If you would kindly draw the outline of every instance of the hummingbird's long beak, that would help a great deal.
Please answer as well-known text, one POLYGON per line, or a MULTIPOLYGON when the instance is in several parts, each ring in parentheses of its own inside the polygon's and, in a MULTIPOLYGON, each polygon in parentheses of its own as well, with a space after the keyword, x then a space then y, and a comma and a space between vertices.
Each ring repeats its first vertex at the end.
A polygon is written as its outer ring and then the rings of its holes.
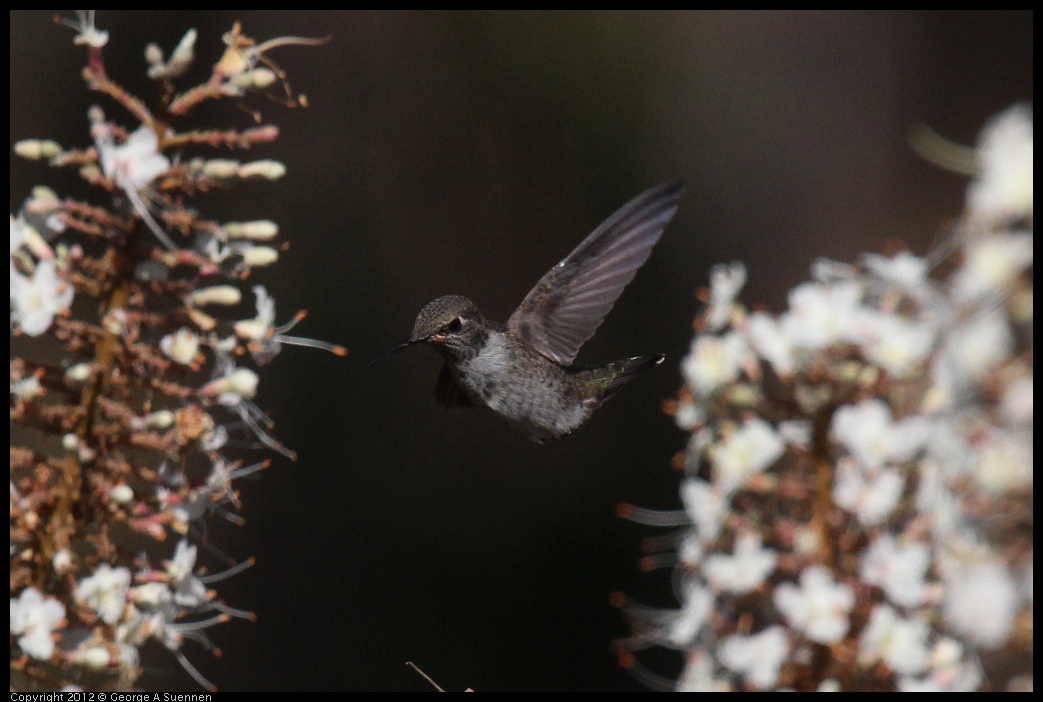
POLYGON ((400 344, 395 346, 381 354, 369 363, 366 367, 370 367, 385 359, 389 356, 401 350, 425 341, 427 339, 421 338, 414 339, 410 339, 400 344))

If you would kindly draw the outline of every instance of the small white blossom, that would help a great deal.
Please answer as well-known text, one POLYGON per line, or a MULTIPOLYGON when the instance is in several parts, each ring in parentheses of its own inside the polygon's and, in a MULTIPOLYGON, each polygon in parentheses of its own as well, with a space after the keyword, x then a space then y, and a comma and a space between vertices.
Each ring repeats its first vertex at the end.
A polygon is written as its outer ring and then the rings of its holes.
POLYGON ((58 551, 54 556, 52 560, 52 566, 55 572, 60 575, 63 575, 71 570, 73 564, 71 552, 68 549, 64 548, 58 551))
POLYGON ((709 449, 714 467, 714 483, 723 493, 731 493, 741 488, 749 477, 768 468, 783 454, 785 446, 782 440, 769 423, 757 417, 745 420, 743 425, 721 441, 709 449))
POLYGON ((164 354, 181 365, 190 366, 195 360, 200 348, 200 337, 188 328, 182 327, 175 332, 165 335, 160 341, 160 347, 164 354))
POLYGON ((277 224, 269 219, 245 222, 227 222, 221 227, 221 231, 227 239, 246 239, 256 241, 265 241, 273 239, 280 232, 277 224))
POLYGON ((53 261, 45 260, 39 262, 31 278, 25 276, 11 268, 11 302, 12 306, 11 321, 26 334, 30 336, 39 336, 49 329, 55 315, 69 308, 72 303, 74 295, 73 287, 61 278, 53 261))
POLYGON ((789 337, 784 333, 780 324, 776 319, 763 312, 754 312, 747 318, 744 330, 747 339, 750 345, 759 356, 771 364, 776 374, 782 377, 787 377, 792 374, 796 367, 795 350, 789 337))
POLYGON ((1033 422, 1033 409, 1034 389, 1033 376, 1029 374, 1010 383, 1004 390, 1000 409, 1005 419, 1009 422, 1031 426, 1033 422))
POLYGON ((891 602, 904 607, 913 607, 922 604, 927 597, 926 572, 930 565, 930 552, 927 545, 919 542, 899 543, 893 536, 886 534, 877 538, 862 556, 860 567, 860 576, 865 582, 882 588, 891 602))
POLYGON ((125 504, 130 502, 134 497, 134 493, 132 488, 124 483, 112 487, 109 492, 110 499, 116 504, 125 504))
POLYGON ((24 245, 37 259, 44 260, 54 259, 54 251, 36 228, 26 223, 21 215, 17 218, 12 215, 10 219, 10 251, 12 263, 17 251, 24 245))
POLYGON ((703 585, 695 581, 690 581, 686 585, 684 594, 682 598, 682 609, 671 621, 669 626, 668 637, 673 644, 680 646, 687 645, 697 637, 712 612, 715 599, 713 593, 703 585))
POLYGON ((859 657, 863 665, 869 665, 881 659, 896 673, 904 675, 916 675, 922 672, 928 663, 929 653, 927 645, 929 630, 927 622, 920 617, 902 618, 890 605, 880 604, 873 609, 868 622, 861 634, 859 657))
POLYGON ((706 421, 706 414, 701 406, 691 401, 682 400, 678 403, 674 417, 674 421, 679 428, 685 430, 690 431, 706 421))
POLYGON ((836 583, 828 569, 822 566, 811 566, 801 573, 799 587, 791 583, 782 583, 775 590, 774 603, 790 625, 804 633, 808 638, 819 643, 828 644, 838 641, 847 633, 850 624, 849 613, 855 602, 854 592, 850 586, 836 583))
POLYGON ((953 296, 958 301, 964 302, 1002 293, 1023 270, 1033 264, 1033 248, 1032 235, 1027 233, 1004 233, 970 241, 964 249, 964 261, 953 277, 953 296))
POLYGON ((106 670, 109 666, 112 660, 111 655, 105 647, 100 645, 80 646, 69 654, 68 659, 71 663, 91 670, 98 671, 106 670))
POLYGON ((992 558, 971 563, 951 562, 941 570, 946 587, 943 609, 946 620, 955 631, 973 643, 989 649, 999 648, 1006 643, 1010 634, 1019 599, 1015 582, 1009 570, 997 560, 992 558))
POLYGON ((76 597, 96 612, 106 624, 115 625, 122 616, 131 579, 130 571, 123 567, 114 568, 102 562, 94 574, 80 581, 76 590, 76 597))
POLYGON ((742 365, 748 353, 748 349, 744 340, 738 333, 732 332, 723 336, 701 335, 694 339, 689 354, 682 363, 682 373, 697 397, 704 398, 708 396, 718 388, 737 379, 742 365))
POLYGON ((74 45, 85 45, 95 49, 100 49, 108 43, 109 32, 98 30, 95 25, 95 10, 76 10, 77 21, 63 19, 59 20, 61 24, 73 28, 78 32, 74 40, 74 45))
POLYGON ((837 505, 856 514, 863 525, 874 526, 885 520, 896 508, 904 487, 904 480, 899 472, 890 468, 873 469, 868 471, 862 468, 854 461, 838 461, 836 469, 836 479, 833 491, 833 498, 837 505))
POLYGON ((993 495, 999 495, 1008 491, 1020 488, 1031 487, 1033 483, 1033 443, 1031 434, 1027 432, 1006 432, 996 430, 983 440, 984 444, 977 448, 972 470, 973 477, 986 491, 993 495))
POLYGON ((104 175, 115 181, 122 189, 136 192, 147 186, 158 177, 170 169, 171 161, 158 151, 158 139, 154 131, 143 124, 130 135, 124 144, 115 146, 107 134, 98 140, 99 159, 104 175))
POLYGON ((743 594, 757 588, 773 571, 777 560, 777 554, 773 549, 762 548, 762 539, 758 533, 744 532, 737 535, 733 554, 729 555, 717 553, 706 558, 703 568, 703 572, 708 581, 717 589, 736 594, 743 594))
POLYGON ((865 254, 862 259, 868 271, 913 297, 921 300, 926 295, 928 287, 928 267, 926 259, 914 255, 904 250, 893 257, 887 257, 877 254, 865 254))
POLYGON ((204 396, 218 396, 218 400, 221 404, 230 405, 238 404, 241 399, 251 399, 256 395, 259 379, 257 373, 247 368, 235 368, 224 376, 209 382, 200 389, 199 393, 204 396))
POLYGON ((724 493, 704 481, 696 479, 688 479, 682 484, 680 494, 687 514, 695 526, 700 540, 704 542, 709 542, 714 540, 719 536, 729 504, 727 497, 724 493))
POLYGON ((242 258, 245 266, 252 267, 262 267, 270 265, 276 262, 279 257, 279 253, 278 249, 268 246, 260 246, 247 243, 237 246, 236 251, 242 258))
POLYGON ((1000 222, 1029 215, 1033 212, 1033 128, 1031 111, 1025 106, 1015 106, 995 117, 982 130, 977 148, 980 176, 968 187, 967 206, 973 218, 987 222, 1000 222))
POLYGON ((794 346, 805 351, 815 351, 835 343, 849 342, 857 330, 857 321, 859 317, 861 292, 859 285, 853 282, 842 282, 833 284, 805 283, 792 290, 789 295, 790 310, 780 319, 782 331, 794 346))
POLYGON ((710 272, 711 286, 711 294, 707 316, 707 330, 713 332, 720 330, 728 323, 732 315, 735 297, 741 290, 747 279, 746 267, 740 262, 734 262, 728 265, 722 264, 717 264, 712 267, 710 272))
POLYGON ((909 459, 924 446, 930 434, 930 427, 922 418, 910 417, 899 422, 893 422, 890 410, 882 400, 870 399, 854 405, 845 405, 837 409, 833 417, 831 428, 837 439, 860 464, 867 468, 876 468, 890 461, 901 461, 909 459))
POLYGON ((677 682, 676 691, 681 692, 724 692, 731 691, 732 687, 726 679, 716 676, 712 657, 705 651, 694 652, 689 651, 686 660, 686 665, 677 682))
POLYGON ((234 324, 234 330, 240 338, 257 342, 263 342, 273 334, 275 323, 275 302, 264 286, 254 286, 253 291, 255 295, 257 315, 254 319, 239 321, 234 324))
POLYGON ((783 627, 776 625, 750 636, 738 634, 727 637, 719 645, 717 655, 722 665, 735 672, 744 676, 747 682, 762 690, 772 689, 777 682, 781 666, 789 652, 789 640, 783 627))
POLYGON ((197 552, 197 547, 188 544, 183 538, 177 545, 173 558, 167 562, 166 568, 168 576, 174 588, 174 601, 181 606, 196 607, 206 602, 208 594, 207 589, 200 579, 193 574, 197 552))
POLYGON ((860 346, 867 360, 878 365, 894 377, 902 378, 909 374, 920 370, 921 365, 932 349, 935 341, 935 332, 925 321, 905 319, 897 315, 866 310, 861 318, 857 334, 860 346))
POLYGON ((45 390, 40 383, 36 374, 18 380, 10 382, 10 395, 20 403, 28 402, 45 394, 45 390))
POLYGON ((189 294, 185 303, 194 306, 201 306, 209 304, 213 304, 230 306, 239 304, 242 298, 242 293, 237 287, 230 285, 219 285, 215 286, 196 289, 189 294))
POLYGON ((51 598, 44 598, 35 587, 27 587, 17 599, 10 599, 10 632, 18 637, 17 643, 22 652, 29 656, 42 660, 50 659, 54 650, 54 643, 51 633, 58 627, 65 616, 65 608, 58 600, 51 598))
POLYGON ((940 359, 936 363, 935 379, 942 382, 942 390, 948 398, 957 395, 964 385, 980 381, 987 372, 1009 357, 1014 341, 1005 315, 1001 310, 990 307, 979 311, 968 319, 946 330, 940 359), (951 380, 945 381, 944 373, 950 374, 951 380))
POLYGON ((276 180, 284 176, 286 172, 286 166, 280 162, 273 160, 260 160, 238 165, 237 174, 241 179, 258 178, 270 180, 276 180))

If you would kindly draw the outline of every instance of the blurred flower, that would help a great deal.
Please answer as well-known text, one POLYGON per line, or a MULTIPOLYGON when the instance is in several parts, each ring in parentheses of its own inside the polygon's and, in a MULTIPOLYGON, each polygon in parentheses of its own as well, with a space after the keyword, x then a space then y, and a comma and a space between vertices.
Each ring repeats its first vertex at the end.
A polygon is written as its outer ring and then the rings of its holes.
POLYGON ((18 637, 17 642, 22 652, 37 659, 46 660, 51 658, 54 648, 52 632, 58 628, 65 616, 65 607, 54 598, 44 598, 35 587, 27 587, 17 599, 10 599, 10 632, 18 637))
MULTIPOLYGON (((253 615, 225 604, 209 586, 252 565, 246 558, 217 573, 197 563, 202 538, 218 553, 205 520, 213 515, 241 525, 239 494, 232 482, 271 465, 266 459, 244 465, 223 454, 234 446, 272 449, 294 456, 271 435, 273 421, 253 403, 260 379, 244 354, 249 349, 257 362, 272 360, 280 343, 293 343, 274 322, 275 300, 258 285, 258 318, 234 331, 235 320, 211 316, 212 307, 238 305, 242 284, 251 267, 276 263, 278 225, 265 219, 220 226, 200 213, 193 198, 215 186, 230 187, 247 178, 277 178, 286 172, 283 164, 267 159, 246 164, 226 159, 174 161, 162 152, 191 147, 247 148, 275 140, 277 126, 206 129, 196 118, 187 126, 183 120, 203 101, 234 97, 238 111, 249 85, 229 86, 229 77, 216 70, 200 84, 178 93, 170 80, 184 76, 194 57, 197 33, 190 29, 165 63, 159 46, 145 48, 149 76, 157 83, 152 106, 109 79, 103 50, 109 35, 96 29, 93 11, 78 11, 76 42, 89 46, 83 76, 88 88, 118 103, 137 122, 128 128, 108 120, 98 105, 87 110, 93 147, 65 149, 52 139, 22 139, 13 152, 58 167, 74 166, 96 197, 71 199, 39 185, 10 219, 11 331, 44 338, 13 345, 10 365, 11 411, 11 690, 86 689, 92 694, 137 688, 147 642, 157 641, 203 688, 214 687, 186 657, 186 641, 219 654, 204 632, 216 624, 253 615)), ((235 28, 235 49, 247 63, 262 60, 264 51, 284 42, 258 44, 235 28)), ((255 88, 285 76, 259 67, 249 82, 255 88)), ((324 342, 305 340, 301 344, 342 351, 324 342)))
POLYGON ((773 688, 777 682, 781 665, 789 653, 789 640, 782 626, 774 626, 753 635, 747 636, 737 634, 726 638, 719 644, 718 655, 721 664, 744 677, 748 682, 759 689, 766 690, 773 688))
POLYGON ((117 623, 122 615, 131 578, 130 571, 123 567, 113 568, 106 563, 101 563, 94 574, 81 580, 76 589, 76 597, 100 615, 101 619, 106 623, 112 625, 117 623))
MULTIPOLYGON (((924 256, 864 254, 859 266, 819 258, 812 266, 812 279, 790 292, 786 311, 746 313, 736 297, 743 280, 738 266, 713 269, 709 301, 693 324, 698 333, 682 366, 684 386, 664 408, 690 436, 672 465, 684 471, 680 493, 684 511, 658 511, 629 507, 621 513, 645 525, 682 526, 683 532, 648 542, 671 552, 647 557, 645 563, 674 563, 681 610, 624 607, 634 633, 617 644, 626 667, 650 681, 634 653, 652 644, 683 650, 684 666, 675 686, 678 690, 762 689, 958 691, 1031 688, 1033 534, 1032 131, 1028 110, 1017 107, 987 125, 978 147, 979 177, 968 189, 968 210, 937 249, 924 256), (995 652, 979 659, 978 648, 995 652)), ((947 155, 935 139, 919 148, 940 162, 947 155)))
POLYGON ((32 277, 27 277, 12 268, 11 273, 11 303, 13 308, 11 320, 21 331, 31 336, 40 336, 52 326, 54 316, 70 307, 74 296, 74 290, 59 274, 53 261, 43 260, 38 263, 32 277))
POLYGON ((847 633, 850 624, 848 615, 854 604, 854 593, 850 586, 835 583, 828 569, 821 566, 812 566, 801 573, 799 587, 789 583, 782 583, 775 590, 774 601, 776 606, 791 626, 803 632, 814 641, 827 644, 837 641, 847 633))

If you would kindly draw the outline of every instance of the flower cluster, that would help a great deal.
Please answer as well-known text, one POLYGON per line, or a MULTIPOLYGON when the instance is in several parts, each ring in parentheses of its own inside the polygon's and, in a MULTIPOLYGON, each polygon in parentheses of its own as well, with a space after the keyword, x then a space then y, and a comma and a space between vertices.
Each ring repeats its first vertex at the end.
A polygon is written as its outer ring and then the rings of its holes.
POLYGON ((706 308, 696 320, 697 334, 682 368, 686 385, 666 409, 691 436, 675 465, 684 471, 681 512, 660 512, 624 505, 623 514, 641 523, 681 527, 668 552, 649 557, 648 564, 674 563, 680 610, 663 610, 620 601, 632 623, 633 635, 617 643, 621 662, 653 685, 682 690, 932 690, 1021 689, 1032 684, 1033 559, 1032 125, 1029 109, 1017 106, 993 119, 981 133, 965 212, 942 245, 923 258, 908 252, 864 256, 856 266, 820 260, 810 281, 792 290, 783 314, 747 310, 735 300, 747 277, 742 264, 714 267, 706 308), (636 653, 649 645, 681 650, 684 667, 675 683, 646 667, 636 653))
POLYGON ((111 121, 97 105, 88 111, 91 146, 69 149, 47 139, 20 140, 13 149, 19 156, 78 171, 105 204, 64 198, 45 186, 36 187, 10 222, 11 427, 10 484, 11 689, 130 689, 141 674, 140 649, 149 639, 159 642, 204 686, 211 687, 182 651, 187 639, 212 649, 204 631, 215 623, 253 616, 224 604, 210 585, 252 564, 224 557, 226 569, 216 574, 197 564, 197 546, 210 513, 237 522, 238 499, 232 481, 269 465, 267 460, 248 464, 230 455, 230 439, 294 455, 270 434, 271 422, 253 403, 259 380, 255 367, 273 359, 283 344, 298 343, 344 354, 342 347, 285 335, 291 325, 276 326, 274 301, 262 284, 253 286, 257 316, 236 319, 243 280, 253 271, 278 261, 278 225, 268 220, 221 222, 206 219, 189 204, 195 194, 283 176, 286 167, 273 160, 242 161, 205 156, 217 148, 241 150, 275 141, 279 130, 270 124, 238 129, 177 131, 176 126, 200 104, 226 98, 241 100, 281 82, 290 101, 301 104, 264 54, 275 45, 316 43, 291 36, 256 44, 236 26, 224 36, 225 52, 204 83, 181 91, 176 84, 193 62, 196 31, 190 30, 167 59, 158 45, 147 46, 144 57, 160 98, 153 110, 109 77, 103 55, 109 33, 96 29, 93 12, 82 12, 72 25, 87 53, 84 81, 131 116, 131 128, 111 121))

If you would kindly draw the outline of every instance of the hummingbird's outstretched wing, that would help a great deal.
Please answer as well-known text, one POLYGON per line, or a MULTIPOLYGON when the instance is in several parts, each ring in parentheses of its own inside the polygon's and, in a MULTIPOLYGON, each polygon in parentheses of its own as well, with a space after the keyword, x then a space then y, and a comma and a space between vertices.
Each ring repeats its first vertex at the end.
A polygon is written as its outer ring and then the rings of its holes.
POLYGON ((653 187, 620 208, 599 226, 564 259, 550 270, 529 293, 507 322, 510 330, 546 357, 562 365, 570 365, 581 347, 594 333, 624 289, 647 259, 677 209, 683 188, 680 181, 653 187))

